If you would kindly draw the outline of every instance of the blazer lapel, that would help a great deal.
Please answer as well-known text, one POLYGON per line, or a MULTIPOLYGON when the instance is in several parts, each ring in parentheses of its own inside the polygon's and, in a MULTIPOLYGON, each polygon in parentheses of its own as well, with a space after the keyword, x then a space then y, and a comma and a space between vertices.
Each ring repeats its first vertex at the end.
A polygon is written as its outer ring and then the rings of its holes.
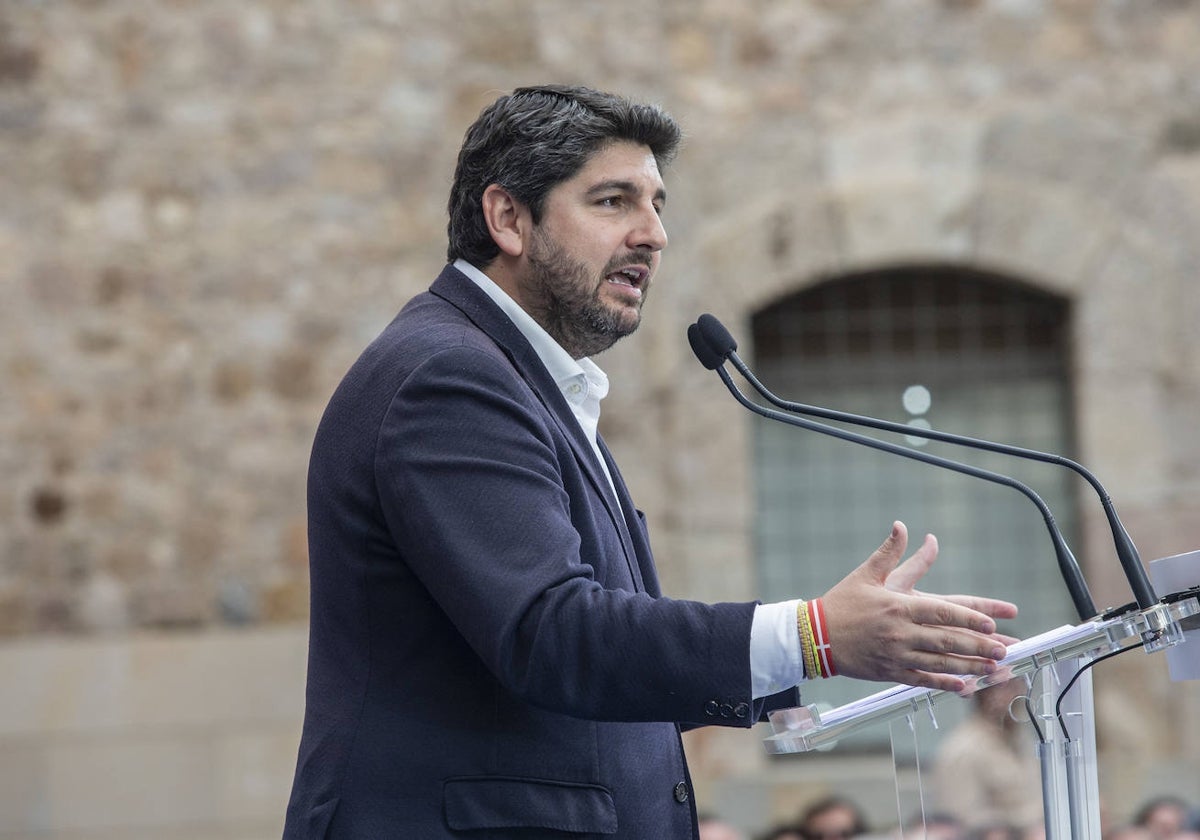
POLYGON ((638 589, 657 597, 661 594, 653 562, 647 534, 641 520, 641 514, 636 508, 624 480, 608 447, 601 436, 598 442, 613 481, 625 527, 622 533, 622 539, 628 554, 636 559, 636 564, 631 568, 638 589))
POLYGON ((429 290, 458 308, 504 350, 517 370, 550 413, 570 443, 573 452, 604 504, 612 523, 619 533, 629 569, 637 590, 644 591, 643 577, 625 511, 634 514, 632 502, 606 447, 600 442, 615 485, 624 496, 619 503, 613 494, 613 488, 602 471, 594 451, 555 382, 528 341, 502 310, 473 281, 448 264, 429 290))

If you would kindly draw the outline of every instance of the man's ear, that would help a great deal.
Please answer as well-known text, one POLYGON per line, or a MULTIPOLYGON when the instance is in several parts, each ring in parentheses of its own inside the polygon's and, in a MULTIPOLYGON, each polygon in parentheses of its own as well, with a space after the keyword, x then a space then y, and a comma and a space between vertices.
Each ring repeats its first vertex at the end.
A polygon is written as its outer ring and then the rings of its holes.
POLYGON ((493 183, 486 188, 482 197, 482 211, 491 236, 502 253, 512 257, 520 257, 525 249, 525 237, 531 226, 531 217, 527 207, 516 199, 502 186, 493 183))

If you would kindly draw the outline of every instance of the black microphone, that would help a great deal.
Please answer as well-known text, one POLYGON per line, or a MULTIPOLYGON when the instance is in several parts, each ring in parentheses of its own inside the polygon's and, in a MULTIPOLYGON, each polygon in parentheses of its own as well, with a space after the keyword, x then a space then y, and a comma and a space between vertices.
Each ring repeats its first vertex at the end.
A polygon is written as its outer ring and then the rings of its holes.
POLYGON ((710 341, 704 329, 729 335, 714 317, 708 315, 700 317, 704 328, 698 323, 690 325, 687 331, 689 343, 700 362, 707 368, 715 370, 736 400, 749 410, 766 418, 954 471, 1016 489, 1032 501, 1042 514, 1053 545, 1061 574, 1081 621, 1088 621, 1097 615, 1095 604, 1076 560, 1070 550, 1047 505, 1031 488, 1015 479, 990 471, 806 419, 758 405, 745 396, 736 386, 723 364, 726 358, 736 358, 736 345, 729 336, 728 343, 710 341))
POLYGON ((1084 478, 1098 495, 1112 534, 1116 552, 1139 609, 1145 609, 1158 603, 1159 599, 1148 577, 1137 549, 1115 510, 1111 497, 1095 475, 1081 464, 1059 455, 928 429, 922 429, 888 421, 782 400, 767 389, 736 354, 737 344, 726 328, 711 314, 703 314, 697 321, 699 336, 706 345, 703 364, 711 370, 728 359, 757 392, 774 405, 787 411, 953 444, 1066 467, 1084 478))

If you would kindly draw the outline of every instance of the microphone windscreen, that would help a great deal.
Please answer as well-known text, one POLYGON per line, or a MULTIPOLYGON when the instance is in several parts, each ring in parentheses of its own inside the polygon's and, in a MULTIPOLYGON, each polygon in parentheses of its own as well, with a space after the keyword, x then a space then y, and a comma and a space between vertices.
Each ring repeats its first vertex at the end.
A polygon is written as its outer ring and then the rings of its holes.
POLYGON ((722 365, 725 359, 714 352, 702 334, 698 324, 692 323, 687 330, 688 341, 694 353, 703 366, 710 370, 714 370, 722 365))
POLYGON ((697 326, 702 338, 712 353, 718 356, 723 361, 737 350, 737 342, 729 332, 716 317, 710 314, 703 314, 698 319, 697 326))

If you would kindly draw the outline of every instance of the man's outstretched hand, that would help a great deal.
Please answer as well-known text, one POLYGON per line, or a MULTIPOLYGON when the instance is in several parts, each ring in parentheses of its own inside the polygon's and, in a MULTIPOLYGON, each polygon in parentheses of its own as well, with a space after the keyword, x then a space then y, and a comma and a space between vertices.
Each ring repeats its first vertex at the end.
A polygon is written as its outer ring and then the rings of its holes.
POLYGON ((956 692, 965 690, 964 675, 985 675, 996 671, 996 662, 1005 656, 1005 645, 1016 640, 997 634, 995 620, 1015 617, 1018 607, 1005 601, 966 595, 943 596, 918 592, 915 587, 937 558, 937 540, 929 534, 919 549, 901 565, 907 542, 907 531, 902 522, 896 522, 889 536, 870 558, 822 596, 833 659, 840 675, 871 680, 890 681, 956 692))

